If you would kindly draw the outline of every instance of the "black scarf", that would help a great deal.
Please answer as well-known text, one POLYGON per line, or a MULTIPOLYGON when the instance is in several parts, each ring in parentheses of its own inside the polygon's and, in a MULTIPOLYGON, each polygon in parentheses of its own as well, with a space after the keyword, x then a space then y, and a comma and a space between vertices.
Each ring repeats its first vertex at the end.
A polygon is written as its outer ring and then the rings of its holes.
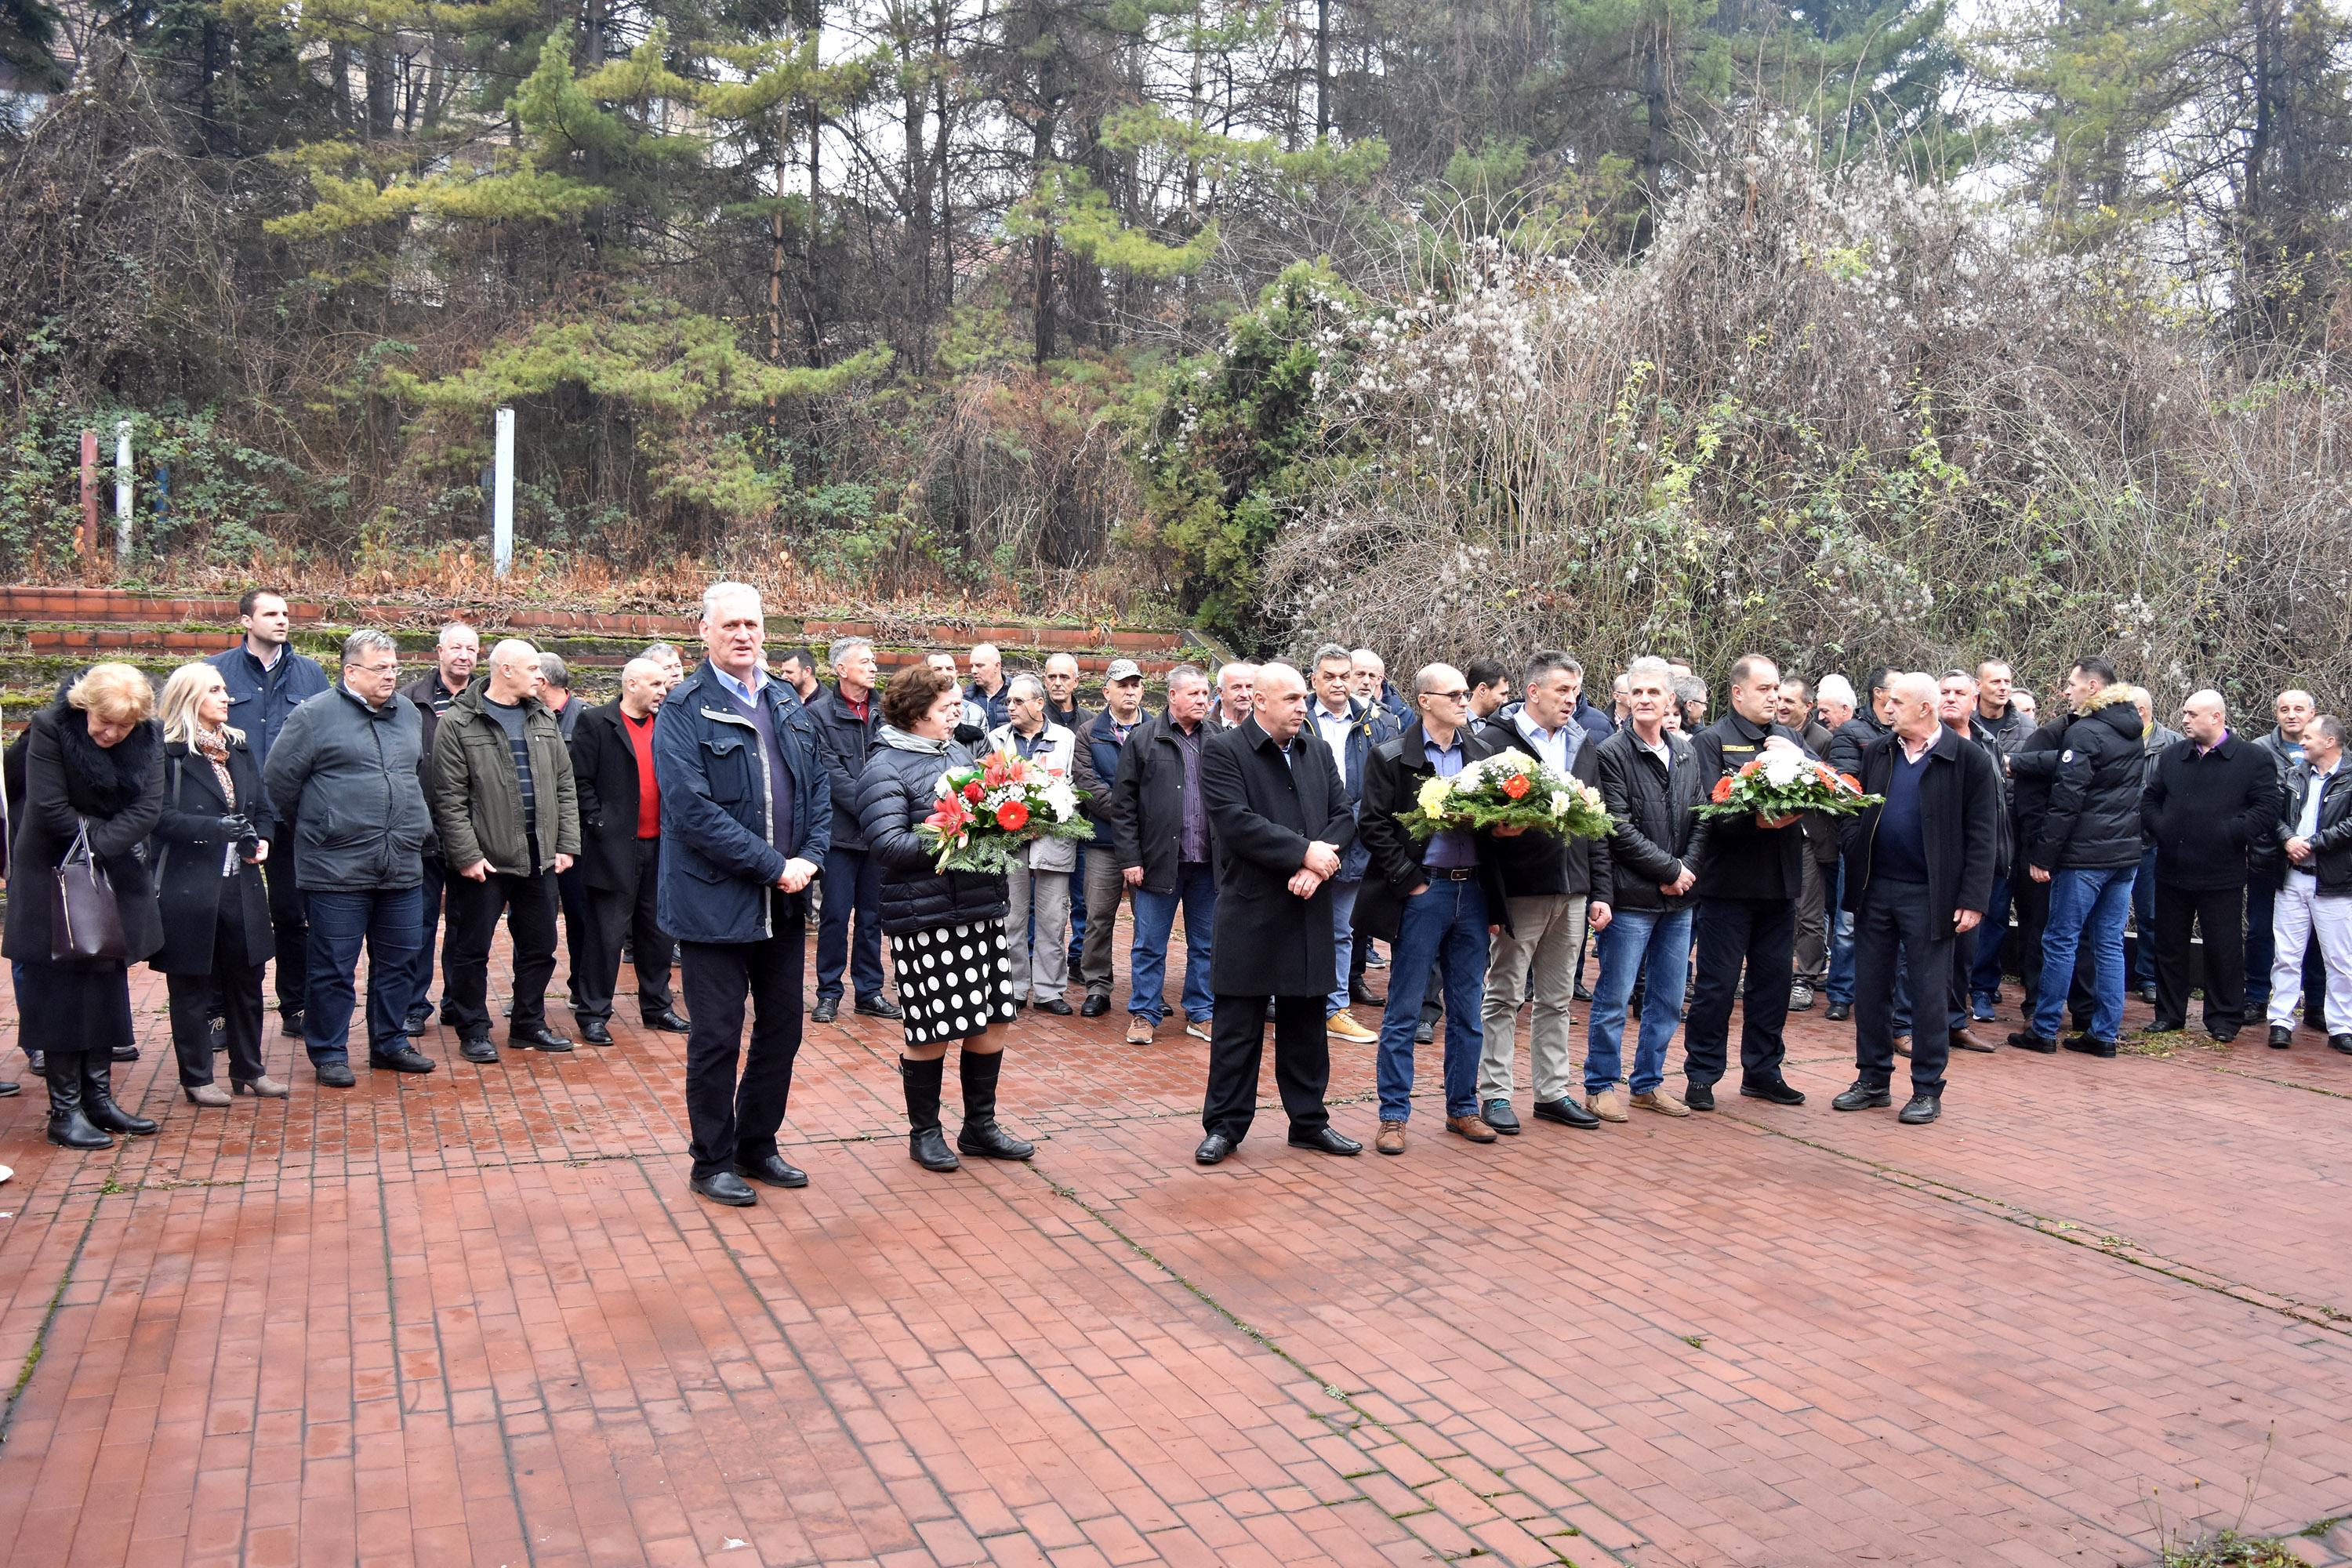
POLYGON ((110 748, 99 746, 89 734, 85 713, 61 698, 51 711, 58 738, 68 801, 79 816, 108 819, 134 805, 141 796, 161 743, 159 727, 152 721, 142 721, 121 742, 110 748))

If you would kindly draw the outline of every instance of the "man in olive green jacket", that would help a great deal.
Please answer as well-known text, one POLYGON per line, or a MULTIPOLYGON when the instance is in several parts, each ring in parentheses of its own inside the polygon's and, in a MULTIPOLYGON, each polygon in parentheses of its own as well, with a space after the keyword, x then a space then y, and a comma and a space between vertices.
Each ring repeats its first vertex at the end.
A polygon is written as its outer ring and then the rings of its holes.
POLYGON ((459 1035, 461 1057, 475 1062, 496 1062, 487 996, 488 955, 499 916, 507 914, 514 952, 514 987, 509 1044, 552 1052, 572 1050, 572 1041, 547 1026, 544 996, 554 969, 559 875, 569 868, 582 847, 574 778, 558 719, 537 697, 542 675, 537 650, 527 641, 508 638, 492 648, 485 671, 451 702, 436 729, 432 749, 430 798, 448 879, 443 1016, 459 1035))

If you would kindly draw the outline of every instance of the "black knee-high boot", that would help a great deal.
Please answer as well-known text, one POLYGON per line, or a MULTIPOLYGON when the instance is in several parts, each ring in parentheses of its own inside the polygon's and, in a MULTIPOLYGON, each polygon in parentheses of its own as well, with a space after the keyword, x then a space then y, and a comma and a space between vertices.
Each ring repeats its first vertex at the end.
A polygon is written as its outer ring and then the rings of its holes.
POLYGON ((49 1141, 60 1146, 78 1149, 111 1148, 114 1140, 90 1121, 84 1113, 84 1085, 80 1053, 51 1049, 44 1054, 44 1075, 47 1085, 50 1106, 47 1131, 49 1141))
POLYGON ((110 1090, 110 1053, 93 1051, 81 1054, 83 1113, 94 1126, 107 1132, 137 1135, 152 1135, 159 1131, 157 1122, 128 1113, 113 1101, 110 1090))
POLYGON ((940 1115, 944 1059, 919 1060, 902 1058, 899 1062, 910 1129, 910 1157, 927 1169, 943 1172, 958 1169, 961 1163, 954 1152, 949 1149, 941 1131, 940 1115))
POLYGON ((994 1118, 1003 1057, 1002 1052, 981 1054, 966 1049, 960 1051, 960 1076, 963 1099, 963 1121, 956 1147, 963 1153, 1002 1160, 1028 1160, 1034 1153, 1034 1144, 1008 1134, 994 1118))

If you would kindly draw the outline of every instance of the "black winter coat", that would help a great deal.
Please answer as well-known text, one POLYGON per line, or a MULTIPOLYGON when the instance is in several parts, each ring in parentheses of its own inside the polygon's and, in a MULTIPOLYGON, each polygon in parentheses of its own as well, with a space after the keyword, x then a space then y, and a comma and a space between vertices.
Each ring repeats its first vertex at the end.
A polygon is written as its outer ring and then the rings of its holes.
POLYGON ((2313 774, 2308 762, 2294 763, 2282 786, 2279 816, 2273 830, 2272 840, 2282 868, 2310 869, 2317 879, 2317 891, 2321 897, 2352 896, 2352 766, 2341 762, 2326 784, 2316 828, 2311 839, 2315 857, 2302 868, 2293 868, 2284 858, 2284 845, 2297 835, 2302 809, 2313 774))
MULTIPOLYGON (((1612 903, 1612 879, 1607 838, 1559 838, 1530 833, 1511 837, 1492 839, 1493 850, 1506 897, 1585 897, 1595 902, 1612 903)), ((1587 731, 1569 768, 1572 779, 1597 788, 1599 784, 1599 743, 1587 731)), ((1506 750, 1520 742, 1509 724, 1495 725, 1489 733, 1504 742, 1506 750)))
POLYGON ((1329 881, 1306 900, 1292 894, 1286 883, 1301 868, 1309 843, 1319 841, 1343 852, 1357 836, 1357 823, 1329 749, 1308 725, 1295 737, 1290 762, 1254 718, 1208 738, 1202 759, 1202 789, 1214 833, 1217 888, 1210 984, 1218 995, 1326 995, 1331 988, 1336 952, 1329 881))
POLYGON ((831 784, 835 827, 832 848, 863 852, 867 845, 857 828, 856 804, 860 779, 882 728, 881 694, 877 689, 868 696, 866 720, 860 721, 835 686, 822 687, 804 710, 817 739, 817 749, 831 784))
POLYGON ((1003 877, 934 868, 937 853, 927 847, 916 829, 934 807, 938 780, 949 769, 970 765, 975 759, 963 742, 925 741, 886 725, 860 775, 856 812, 867 852, 882 863, 881 921, 884 931, 895 937, 929 929, 1003 918, 1010 906, 1003 877))
POLYGON ((1664 732, 1674 763, 1671 772, 1641 745, 1630 723, 1590 750, 1594 758, 1599 787, 1614 822, 1607 842, 1613 909, 1661 912, 1687 907, 1691 895, 1668 896, 1662 888, 1679 878, 1697 822, 1696 808, 1706 797, 1708 783, 1702 777, 1688 739, 1675 731, 1664 732))
POLYGON ((2014 859, 2022 862, 2039 841, 2047 816, 2050 794, 2054 784, 2066 728, 2072 721, 2072 715, 2062 715, 2044 721, 2006 754, 2005 768, 2009 775, 2014 859))
MULTIPOLYGON (((1426 842, 1413 838, 1398 818, 1416 806, 1419 787, 1433 774, 1426 757, 1423 726, 1417 718, 1401 733, 1382 740, 1368 754, 1358 829, 1370 855, 1354 913, 1352 930, 1383 941, 1395 940, 1405 900, 1429 879, 1422 866, 1426 842)), ((1490 923, 1510 928, 1493 837, 1478 835, 1479 882, 1485 892, 1490 923)), ((1506 749, 1496 735, 1476 735, 1465 727, 1461 733, 1465 765, 1506 749)))
MULTIPOLYGON (((1122 870, 1139 866, 1144 871, 1143 889, 1159 893, 1174 892, 1178 883, 1183 805, 1184 765, 1175 730, 1164 714, 1150 715, 1129 731, 1110 790, 1110 810, 1116 857, 1122 870)), ((1204 719, 1201 730, 1203 738, 1217 731, 1213 719, 1204 719)))
POLYGON ((2241 887, 2248 880, 2249 852, 2268 849, 2280 812, 2281 787, 2276 768, 2262 748, 2231 733, 2201 756, 2194 741, 2179 740, 2158 754, 2142 802, 2145 828, 2157 850, 2157 878, 2160 883, 2189 890, 2241 887))
POLYGON ((2117 684, 2101 689, 2066 728, 2040 835, 2027 850, 2028 865, 2051 871, 2137 867, 2143 853, 2141 800, 2146 772, 2142 721, 2126 686, 2117 684))
MULTIPOLYGON (((1759 827, 1752 816, 1704 817, 1693 836, 1688 858, 1700 879, 1696 890, 1702 898, 1796 899, 1801 890, 1807 846, 1801 822, 1777 830, 1759 827)), ((1760 755, 1766 741, 1776 734, 1802 748, 1802 740, 1783 724, 1757 725, 1733 711, 1692 736, 1692 747, 1704 790, 1711 791, 1717 781, 1760 755)))
MULTIPOLYGON (((85 821, 90 849, 101 865, 116 895, 131 962, 144 960, 163 944, 163 933, 152 880, 141 851, 161 816, 163 788, 161 731, 153 721, 142 722, 112 748, 100 748, 89 734, 86 715, 61 700, 32 718, 26 751, 26 778, 20 815, 15 822, 2 956, 27 963, 50 965, 52 877, 85 821)), ((56 968, 84 970, 98 966, 76 960, 56 968)))
MULTIPOLYGON (((227 758, 235 801, 224 798, 215 767, 182 741, 163 744, 163 806, 149 847, 164 941, 149 963, 158 973, 207 976, 215 971, 215 938, 224 903, 242 923, 247 954, 258 959, 272 952, 273 935, 262 867, 238 860, 231 877, 221 874, 232 839, 220 826, 224 816, 243 816, 266 836, 273 818, 249 745, 241 740, 229 747, 227 758)), ((272 855, 289 847, 272 843, 272 855)))
POLYGON ((587 889, 604 891, 632 890, 636 885, 638 818, 641 801, 640 774, 618 699, 583 711, 569 741, 582 846, 576 869, 587 889))
POLYGON ((1824 760, 1835 771, 1859 778, 1863 753, 1873 742, 1890 731, 1867 712, 1859 712, 1833 731, 1824 760))
MULTIPOLYGON (((1927 907, 1937 931, 1958 910, 1986 911, 1996 875, 2003 800, 1999 767, 1980 744, 1940 725, 1920 780, 1923 848, 1929 876, 1927 907)), ((1882 802, 1844 818, 1841 837, 1847 868, 1843 908, 1859 913, 1873 879, 1875 837, 1885 807, 1882 802)), ((1865 794, 1885 795, 1902 738, 1889 731, 1864 751, 1858 778, 1865 794)))

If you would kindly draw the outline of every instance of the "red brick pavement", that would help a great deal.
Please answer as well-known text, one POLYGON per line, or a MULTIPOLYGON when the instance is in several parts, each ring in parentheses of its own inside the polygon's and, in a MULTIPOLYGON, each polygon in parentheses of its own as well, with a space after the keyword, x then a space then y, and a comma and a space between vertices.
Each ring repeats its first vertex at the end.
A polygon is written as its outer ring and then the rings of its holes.
MULTIPOLYGON (((0 1380, 24 1373, 0 1454, 0 1561, 14 1564, 1234 1563, 1549 1563, 2098 1564, 2148 1562, 2160 1537, 2233 1524, 2287 1531, 2352 1510, 2351 1064, 2305 1035, 2292 1054, 2182 1046, 2165 1058, 1961 1057, 1937 1127, 1831 1114, 1851 1037, 1801 1016, 1790 1073, 1813 1101, 1580 1133, 1542 1124, 1485 1149, 1444 1135, 1424 1097, 1406 1158, 1337 1161, 1285 1149, 1272 1107, 1238 1158, 1209 1173, 1190 1165, 1205 1047, 1170 1028, 1146 1051, 1119 1044, 1123 1018, 1025 1021, 1006 1074, 1006 1115, 1041 1140, 1036 1163, 929 1175, 904 1157, 891 1027, 856 1019, 809 1032, 786 1136, 813 1186, 721 1211, 686 1192, 679 1040, 621 1026, 615 1048, 470 1067, 436 1033, 440 1072, 321 1093, 299 1069, 292 1101, 199 1112, 176 1098, 157 981, 137 986, 145 1058, 116 1079, 163 1132, 91 1158, 43 1144, 39 1090, 1 1103, 0 1380)), ((1370 1051, 1338 1047, 1339 1124, 1369 1137, 1370 1051)), ((2352 1527, 2296 1542, 2312 1562, 2352 1562, 2352 1527)))

